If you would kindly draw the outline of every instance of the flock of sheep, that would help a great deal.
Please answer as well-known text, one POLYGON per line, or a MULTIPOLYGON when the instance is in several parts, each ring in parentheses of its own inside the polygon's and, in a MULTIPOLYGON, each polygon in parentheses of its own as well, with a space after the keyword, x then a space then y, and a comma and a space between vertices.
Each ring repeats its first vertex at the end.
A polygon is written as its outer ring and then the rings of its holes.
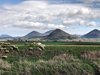
MULTIPOLYGON (((3 59, 7 59, 7 55, 11 52, 14 51, 19 52, 19 48, 15 45, 10 44, 12 43, 0 42, 0 57, 3 59)), ((32 46, 28 48, 28 50, 33 50, 33 49, 32 45, 33 46, 36 46, 36 50, 41 51, 43 51, 45 49, 45 45, 39 42, 32 42, 34 43, 27 44, 30 45, 31 44, 32 46)))

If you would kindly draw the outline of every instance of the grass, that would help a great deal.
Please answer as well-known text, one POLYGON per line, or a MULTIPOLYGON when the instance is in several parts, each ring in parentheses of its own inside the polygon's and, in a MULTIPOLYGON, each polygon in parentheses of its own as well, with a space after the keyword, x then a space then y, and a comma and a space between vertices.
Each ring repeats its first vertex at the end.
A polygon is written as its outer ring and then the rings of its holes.
POLYGON ((8 63, 8 62, 1 59, 0 60, 0 66, 1 64, 0 69, 9 70, 11 68, 11 64, 8 63))
MULTIPOLYGON (((53 41, 46 41, 44 42, 42 41, 43 44, 48 45, 100 45, 100 42, 65 42, 53 41)), ((12 43, 14 45, 19 45, 17 46, 25 45, 26 42, 20 41, 21 42, 17 41, 19 42, 15 41, 10 41, 10 43, 12 43)), ((27 41, 27 43, 32 43, 32 41, 27 41)))
MULTIPOLYGON (((100 73, 100 71, 98 74, 98 71, 100 68, 97 66, 100 66, 99 63, 100 65, 100 60, 96 61, 88 59, 83 59, 81 56, 81 52, 88 51, 100 51, 100 46, 98 45, 97 47, 97 44, 95 45, 88 43, 87 44, 89 45, 83 45, 84 43, 81 44, 81 47, 79 44, 73 45, 76 44, 71 42, 72 45, 68 44, 70 45, 65 45, 66 43, 61 42, 57 43, 44 42, 47 46, 46 46, 44 51, 42 52, 44 52, 41 56, 37 56, 27 55, 27 52, 29 48, 29 46, 25 45, 24 42, 12 42, 12 44, 18 46, 19 48, 19 53, 17 54, 10 54, 9 52, 8 56, 9 57, 5 60, 0 59, 0 62, 3 64, 2 67, 0 65, 0 71, 1 75, 34 75, 32 74, 37 75, 99 75, 100 73), (97 69, 98 67, 99 69, 97 69), (49 44, 46 44, 47 43, 49 44), (7 67, 8 66, 10 67, 7 67)), ((34 50, 36 49, 34 48, 36 47, 32 46, 34 50)))
POLYGON ((25 58, 32 61, 35 61, 39 59, 43 59, 48 60, 52 58, 57 55, 65 53, 70 53, 78 57, 80 57, 80 53, 84 51, 100 51, 100 46, 47 46, 44 51, 44 54, 40 57, 39 57, 25 56, 25 53, 28 48, 29 47, 23 46, 18 47, 20 48, 20 50, 21 54, 17 56, 11 55, 8 56, 10 57, 6 60, 12 61, 15 60, 13 61, 20 59, 18 58, 23 58, 24 59, 25 58))
POLYGON ((43 44, 50 45, 100 45, 100 42, 59 42, 55 41, 57 42, 42 42, 43 44))
POLYGON ((64 74, 69 75, 94 75, 95 71, 94 71, 93 67, 92 67, 88 64, 87 63, 83 63, 82 60, 78 59, 79 58, 74 58, 74 56, 66 54, 63 54, 56 56, 49 60, 48 61, 44 60, 39 60, 35 62, 30 61, 26 60, 21 61, 23 60, 21 60, 18 62, 13 63, 13 65, 12 70, 14 71, 9 71, 9 73, 7 74, 11 75, 9 74, 14 75, 12 74, 17 75, 24 75, 28 74, 29 75, 34 75, 32 74, 37 75, 66 75, 64 74))

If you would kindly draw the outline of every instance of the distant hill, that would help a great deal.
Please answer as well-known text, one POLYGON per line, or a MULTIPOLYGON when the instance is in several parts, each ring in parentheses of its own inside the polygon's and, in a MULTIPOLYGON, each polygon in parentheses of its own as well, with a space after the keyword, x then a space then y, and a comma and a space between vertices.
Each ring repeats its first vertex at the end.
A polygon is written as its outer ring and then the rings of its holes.
POLYGON ((42 33, 35 31, 33 31, 29 33, 23 37, 22 38, 32 39, 33 38, 43 38, 43 37, 48 35, 54 30, 50 30, 44 33, 42 33))
POLYGON ((0 39, 2 39, 13 38, 12 36, 6 34, 2 34, 1 36, 0 34, 0 39))
POLYGON ((43 32, 43 36, 46 36, 53 32, 55 30, 50 30, 44 33, 43 32))
POLYGON ((81 37, 88 38, 100 38, 100 30, 95 29, 86 34, 81 37))
POLYGON ((28 39, 33 38, 34 38, 42 36, 42 34, 36 31, 33 31, 24 36, 24 38, 30 38, 28 39))
POLYGON ((60 29, 55 29, 54 31, 53 29, 53 33, 52 31, 48 36, 47 34, 46 39, 56 40, 63 39, 71 39, 72 37, 72 35, 68 34, 70 33, 67 33, 64 31, 60 29))

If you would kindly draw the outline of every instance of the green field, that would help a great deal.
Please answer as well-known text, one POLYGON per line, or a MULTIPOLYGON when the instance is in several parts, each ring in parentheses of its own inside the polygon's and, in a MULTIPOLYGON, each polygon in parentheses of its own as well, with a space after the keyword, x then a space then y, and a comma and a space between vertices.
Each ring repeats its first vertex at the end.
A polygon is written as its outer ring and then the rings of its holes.
MULTIPOLYGON (((9 53, 5 54, 7 57, 6 59, 2 59, 2 56, 0 59, 0 64, 3 66, 0 66, 0 75, 100 75, 100 43, 94 42, 95 43, 85 42, 52 42, 41 42, 46 45, 45 49, 42 51, 37 51, 37 50, 36 46, 32 45, 26 45, 31 43, 32 42, 28 42, 27 44, 24 42, 9 42, 13 45, 17 45, 15 46, 18 47, 18 51, 10 51, 9 53), (32 50, 30 52, 29 49, 31 46, 32 50)), ((0 55, 2 55, 3 51, 2 50, 0 55)))
POLYGON ((41 42, 47 45, 100 45, 100 42, 41 42))
MULTIPOLYGON (((61 42, 57 41, 59 42, 55 41, 48 41, 44 42, 42 41, 43 44, 48 45, 100 45, 100 42, 61 42)), ((26 43, 24 42, 15 42, 11 41, 10 43, 17 45, 24 45, 26 43)), ((28 43, 32 43, 32 41, 28 41, 28 43)))

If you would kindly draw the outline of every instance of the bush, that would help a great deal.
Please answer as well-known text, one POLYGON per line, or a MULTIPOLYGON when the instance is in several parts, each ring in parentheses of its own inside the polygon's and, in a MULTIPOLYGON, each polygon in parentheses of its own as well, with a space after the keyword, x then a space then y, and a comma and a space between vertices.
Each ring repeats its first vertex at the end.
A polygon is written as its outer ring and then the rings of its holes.
POLYGON ((33 72, 32 70, 33 74, 38 75, 94 75, 94 72, 92 67, 88 64, 84 63, 80 60, 79 59, 75 59, 73 56, 67 57, 69 55, 63 54, 65 55, 61 55, 57 56, 50 60, 46 61, 40 60, 36 62, 32 68, 33 68, 33 72))
POLYGON ((1 59, 0 60, 0 69, 5 70, 10 70, 11 68, 11 64, 8 63, 8 62, 1 59))

